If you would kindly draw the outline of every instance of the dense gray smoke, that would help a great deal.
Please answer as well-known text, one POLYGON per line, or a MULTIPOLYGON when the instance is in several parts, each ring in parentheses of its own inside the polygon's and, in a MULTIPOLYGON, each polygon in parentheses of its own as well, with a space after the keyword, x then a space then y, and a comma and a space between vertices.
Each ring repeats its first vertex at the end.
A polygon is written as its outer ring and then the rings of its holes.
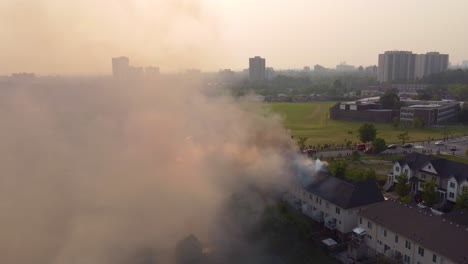
POLYGON ((219 217, 220 207, 225 199, 246 185, 252 184, 268 190, 282 187, 290 172, 289 162, 296 154, 294 143, 280 124, 279 119, 254 103, 236 101, 228 96, 208 96, 198 87, 182 82, 178 84, 151 86, 105 82, 97 87, 93 87, 85 82, 79 85, 53 83, 35 87, 18 87, 1 91, 0 104, 1 133, 0 138, 1 172, 0 197, 0 264, 55 263, 79 263, 96 264, 119 263, 139 250, 147 248, 166 250, 173 247, 178 240, 193 232, 205 242, 216 236, 213 224, 219 217))

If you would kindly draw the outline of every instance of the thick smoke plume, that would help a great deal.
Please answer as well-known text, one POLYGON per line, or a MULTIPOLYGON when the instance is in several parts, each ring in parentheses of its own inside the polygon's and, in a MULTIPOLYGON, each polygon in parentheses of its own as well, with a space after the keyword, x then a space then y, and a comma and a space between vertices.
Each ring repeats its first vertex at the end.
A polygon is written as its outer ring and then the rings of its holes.
POLYGON ((131 83, 123 84, 104 81, 97 87, 86 82, 75 85, 54 82, 36 87, 18 87, 1 91, 0 104, 1 129, 0 133, 1 179, 0 190, 0 264, 54 263, 80 263, 95 264, 122 263, 143 248, 170 249, 187 234, 194 233, 205 242, 217 236, 214 226, 224 200, 247 185, 254 185, 267 190, 282 188, 290 174, 290 161, 296 156, 296 147, 290 137, 282 127, 277 117, 255 104, 247 101, 240 102, 228 96, 209 96, 201 88, 182 82, 154 86, 131 83))

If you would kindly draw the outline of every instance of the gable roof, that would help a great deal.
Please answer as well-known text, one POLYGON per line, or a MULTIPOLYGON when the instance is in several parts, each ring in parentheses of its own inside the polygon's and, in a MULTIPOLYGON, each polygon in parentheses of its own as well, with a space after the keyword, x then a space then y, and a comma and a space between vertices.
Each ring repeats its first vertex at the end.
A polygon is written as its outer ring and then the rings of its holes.
POLYGON ((411 170, 419 170, 423 168, 427 163, 438 158, 436 158, 432 156, 422 154, 415 152, 413 152, 406 155, 402 158, 396 161, 397 162, 402 166, 407 165, 409 166, 411 170))
POLYGON ((315 181, 308 185, 305 189, 309 192, 314 194, 344 209, 359 207, 383 201, 385 197, 383 197, 374 180, 355 182, 335 177, 333 176, 323 175, 316 178, 315 181))
POLYGON ((429 161, 440 176, 446 178, 455 177, 459 183, 465 179, 468 179, 468 164, 461 163, 445 159, 419 153, 416 152, 412 152, 401 159, 397 160, 398 163, 403 166, 407 164, 411 170, 417 171, 422 169, 429 161))
POLYGON ((458 182, 460 182, 468 178, 468 164, 465 164, 444 159, 440 158, 432 161, 431 162, 434 168, 441 176, 449 178, 451 177, 455 177, 458 182))
POLYGON ((414 241, 423 247, 431 250, 451 260, 456 263, 468 263, 468 227, 451 222, 445 219, 444 215, 440 216, 433 215, 417 207, 404 204, 391 200, 369 206, 360 212, 360 216, 364 217, 386 228, 391 231, 414 241))

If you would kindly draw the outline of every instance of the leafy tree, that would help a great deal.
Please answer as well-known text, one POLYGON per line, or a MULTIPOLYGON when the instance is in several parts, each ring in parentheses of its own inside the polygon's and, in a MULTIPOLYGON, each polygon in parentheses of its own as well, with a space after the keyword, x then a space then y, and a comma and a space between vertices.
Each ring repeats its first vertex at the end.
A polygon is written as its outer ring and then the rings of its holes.
POLYGON ((353 150, 351 155, 351 159, 354 161, 356 161, 360 160, 360 155, 359 151, 355 150, 353 150))
POLYGON ((423 128, 425 125, 424 119, 423 121, 421 118, 414 118, 412 123, 415 128, 423 128))
POLYGON ((399 117, 396 116, 392 118, 392 125, 394 128, 398 128, 400 124, 400 120, 399 117))
POLYGON ((374 153, 378 153, 377 154, 385 150, 386 148, 386 143, 384 139, 382 138, 376 138, 372 143, 372 145, 374 153))
POLYGON ((468 188, 464 187, 466 188, 463 188, 460 194, 458 195, 455 206, 456 208, 468 210, 468 188))
POLYGON ((410 136, 409 138, 408 131, 405 131, 405 132, 398 135, 398 139, 402 140, 402 144, 405 144, 406 141, 409 140, 410 136))
POLYGON ((408 195, 410 192, 410 187, 408 183, 408 177, 407 173, 401 173, 397 178, 397 183, 395 187, 395 190, 400 197, 404 197, 408 195))
POLYGON ((298 137, 298 138, 297 142, 300 149, 303 150, 304 150, 306 146, 306 142, 308 139, 308 137, 298 137))
POLYGON ((362 143, 363 141, 364 143, 372 141, 376 138, 377 130, 373 124, 369 123, 364 123, 359 129, 359 137, 362 143))
POLYGON ((435 180, 429 180, 431 181, 426 181, 424 184, 424 190, 422 196, 423 200, 427 206, 431 207, 436 203, 438 202, 438 198, 439 198, 437 190, 437 184, 435 180))
POLYGON ((331 169, 333 173, 336 177, 343 178, 346 176, 347 168, 348 166, 347 162, 343 161, 340 161, 336 162, 331 165, 331 169))
POLYGON ((400 99, 398 95, 398 92, 394 90, 389 90, 385 92, 385 94, 380 97, 380 102, 382 106, 382 108, 387 109, 398 109, 400 106, 400 99))

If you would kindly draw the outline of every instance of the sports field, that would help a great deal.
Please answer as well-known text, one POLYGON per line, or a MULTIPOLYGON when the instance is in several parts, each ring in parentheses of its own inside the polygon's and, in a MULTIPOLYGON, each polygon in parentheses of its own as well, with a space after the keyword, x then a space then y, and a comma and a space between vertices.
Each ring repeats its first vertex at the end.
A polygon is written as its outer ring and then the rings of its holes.
MULTIPOLYGON (((329 108, 336 102, 311 102, 309 103, 273 103, 265 105, 283 117, 284 126, 291 131, 291 134, 295 136, 303 136, 310 137, 306 144, 343 144, 346 139, 353 142, 358 142, 358 133, 357 131, 362 122, 354 122, 330 120, 328 116, 329 108), (347 132, 352 130, 352 135, 347 132)), ((409 142, 426 140, 430 137, 435 139, 443 137, 444 132, 444 128, 425 128, 421 129, 407 128, 395 128, 388 124, 375 124, 377 129, 377 137, 382 137, 389 143, 401 143, 397 136, 407 130, 410 137, 409 142)), ((461 135, 468 134, 468 127, 455 127, 447 128, 449 136, 461 135)))

